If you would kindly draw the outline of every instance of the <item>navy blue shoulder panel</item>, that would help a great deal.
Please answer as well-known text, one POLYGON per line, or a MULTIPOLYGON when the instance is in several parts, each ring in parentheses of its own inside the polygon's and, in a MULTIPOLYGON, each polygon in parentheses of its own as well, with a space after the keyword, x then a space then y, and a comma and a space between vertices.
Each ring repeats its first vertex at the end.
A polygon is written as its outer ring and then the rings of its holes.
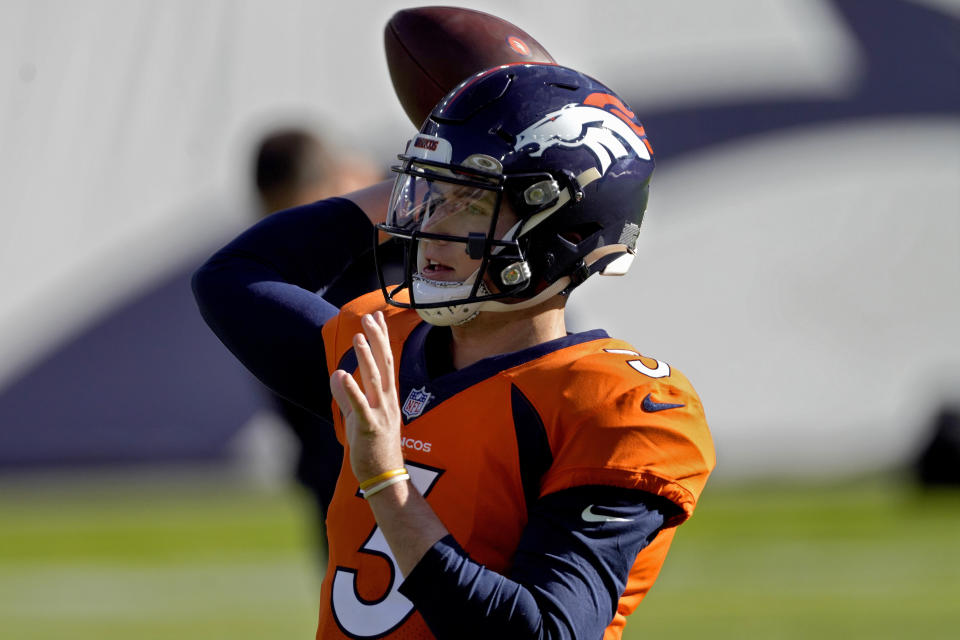
POLYGON ((348 373, 352 374, 356 371, 358 364, 357 356, 354 348, 352 347, 344 353, 339 362, 337 368, 345 371, 348 373))
POLYGON ((511 385, 511 406, 518 449, 519 465, 526 506, 530 509, 539 496, 541 479, 554 461, 543 422, 535 408, 522 392, 515 385, 511 385))

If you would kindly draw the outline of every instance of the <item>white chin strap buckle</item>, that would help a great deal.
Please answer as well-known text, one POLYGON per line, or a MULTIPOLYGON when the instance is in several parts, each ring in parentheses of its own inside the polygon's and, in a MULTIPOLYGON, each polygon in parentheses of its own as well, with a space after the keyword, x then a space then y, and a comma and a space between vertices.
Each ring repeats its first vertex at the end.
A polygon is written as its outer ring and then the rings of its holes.
MULTIPOLYGON (((474 273, 466 282, 452 282, 432 280, 419 275, 414 275, 412 285, 412 300, 416 303, 438 303, 461 300, 469 296, 473 288, 474 273)), ((416 308, 417 313, 424 321, 436 326, 451 326, 460 325, 470 321, 479 313, 480 303, 476 302, 452 304, 450 306, 429 308, 416 308)), ((484 296, 489 295, 489 291, 481 282, 477 292, 477 296, 484 296)))

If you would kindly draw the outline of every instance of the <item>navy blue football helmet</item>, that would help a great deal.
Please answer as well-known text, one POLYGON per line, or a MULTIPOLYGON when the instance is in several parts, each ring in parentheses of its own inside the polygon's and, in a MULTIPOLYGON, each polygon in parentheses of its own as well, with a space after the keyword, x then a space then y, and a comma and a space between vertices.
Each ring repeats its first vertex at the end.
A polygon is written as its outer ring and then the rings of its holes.
POLYGON ((439 325, 461 324, 482 311, 506 311, 529 307, 560 293, 565 295, 593 274, 622 275, 632 262, 655 161, 643 128, 629 108, 608 87, 574 69, 548 64, 517 64, 492 68, 468 78, 440 101, 400 158, 401 162, 386 221, 377 228, 406 242, 405 279, 398 285, 388 286, 381 272, 381 286, 388 303, 415 308, 426 321, 439 325), (425 277, 419 247, 426 241, 462 243, 465 252, 480 263, 475 273, 462 282, 442 282, 425 277), (431 224, 451 202, 451 194, 457 197, 458 207, 490 213, 489 227, 462 235, 431 232, 431 224), (504 211, 509 211, 511 226, 503 228, 504 211))

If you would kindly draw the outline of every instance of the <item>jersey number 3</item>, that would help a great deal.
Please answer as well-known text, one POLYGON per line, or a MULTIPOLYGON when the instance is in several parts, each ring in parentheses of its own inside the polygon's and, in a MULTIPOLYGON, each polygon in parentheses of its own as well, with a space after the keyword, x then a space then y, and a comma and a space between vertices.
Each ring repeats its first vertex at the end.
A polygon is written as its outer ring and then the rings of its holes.
MULTIPOLYGON (((337 567, 332 583, 331 596, 332 610, 337 623, 344 632, 353 638, 373 638, 385 635, 403 623, 413 610, 413 604, 396 590, 401 582, 398 567, 380 528, 376 525, 359 552, 380 556, 390 564, 390 585, 386 593, 378 600, 368 601, 361 598, 357 592, 357 569, 337 567)), ((426 497, 441 474, 440 470, 407 462, 406 467, 410 475, 410 480, 419 492, 426 497)))
POLYGON ((671 371, 668 363, 653 359, 657 364, 656 368, 649 368, 640 358, 640 354, 636 351, 621 349, 604 349, 605 352, 615 354, 636 356, 639 359, 633 360, 628 360, 627 364, 637 371, 651 378, 661 378, 671 376, 671 371))

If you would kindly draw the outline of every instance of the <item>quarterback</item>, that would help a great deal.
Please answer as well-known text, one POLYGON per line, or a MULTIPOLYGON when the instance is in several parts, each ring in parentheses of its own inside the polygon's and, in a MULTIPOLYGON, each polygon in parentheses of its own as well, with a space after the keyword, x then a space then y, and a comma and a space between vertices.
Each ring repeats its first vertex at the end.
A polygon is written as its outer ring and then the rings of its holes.
POLYGON ((629 615, 656 580, 677 526, 692 514, 716 458, 699 397, 680 371, 599 330, 568 334, 563 311, 570 293, 594 274, 623 275, 633 259, 654 164, 652 148, 635 116, 610 88, 572 69, 548 64, 514 64, 490 69, 469 78, 441 101, 399 158, 396 182, 278 213, 255 225, 209 259, 194 275, 194 290, 203 316, 227 347, 270 388, 332 422, 345 457, 327 517, 330 554, 321 597, 317 638, 619 638, 629 615), (371 243, 391 236, 405 245, 404 276, 337 309, 316 294, 371 243))

